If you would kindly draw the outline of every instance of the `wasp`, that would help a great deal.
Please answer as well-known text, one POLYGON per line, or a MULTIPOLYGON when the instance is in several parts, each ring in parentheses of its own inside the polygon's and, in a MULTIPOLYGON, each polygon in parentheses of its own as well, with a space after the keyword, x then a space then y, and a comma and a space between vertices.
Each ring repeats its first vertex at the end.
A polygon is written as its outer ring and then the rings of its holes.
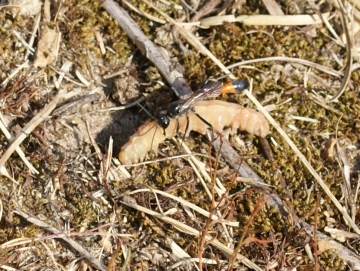
POLYGON ((190 94, 185 96, 180 99, 170 103, 166 109, 162 110, 157 114, 155 115, 155 119, 158 125, 165 130, 169 126, 170 118, 175 119, 184 116, 188 115, 190 110, 194 112, 200 119, 210 126, 211 126, 203 117, 196 113, 195 109, 193 105, 199 101, 217 97, 224 93, 240 93, 244 90, 249 87, 248 81, 244 79, 237 79, 225 84, 219 81, 212 81, 206 84, 201 88, 190 94))

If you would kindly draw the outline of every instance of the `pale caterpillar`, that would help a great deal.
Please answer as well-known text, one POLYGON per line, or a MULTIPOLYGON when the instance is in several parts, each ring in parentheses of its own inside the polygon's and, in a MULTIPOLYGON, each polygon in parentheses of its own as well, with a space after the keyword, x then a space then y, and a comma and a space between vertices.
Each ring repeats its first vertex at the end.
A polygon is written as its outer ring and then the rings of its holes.
POLYGON ((194 110, 190 110, 187 115, 172 119, 169 119, 169 124, 165 130, 159 126, 155 120, 149 120, 145 122, 121 149, 119 155, 119 159, 122 164, 130 164, 142 161, 150 150, 157 151, 159 145, 167 139, 174 137, 178 133, 188 135, 191 131, 195 131, 201 134, 205 134, 210 127, 195 114, 197 114, 208 122, 216 132, 222 132, 225 127, 231 128, 232 133, 236 133, 238 129, 264 138, 269 132, 269 125, 264 115, 250 108, 245 108, 237 104, 216 100, 209 100, 207 101, 199 101, 193 104, 194 110))

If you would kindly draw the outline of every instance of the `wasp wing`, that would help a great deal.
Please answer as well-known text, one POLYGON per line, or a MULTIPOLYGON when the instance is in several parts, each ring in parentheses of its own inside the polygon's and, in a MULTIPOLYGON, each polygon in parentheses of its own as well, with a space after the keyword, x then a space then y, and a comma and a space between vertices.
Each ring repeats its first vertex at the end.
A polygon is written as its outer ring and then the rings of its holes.
POLYGON ((204 100, 217 97, 218 96, 222 93, 221 90, 223 83, 218 81, 211 81, 207 83, 201 88, 192 93, 188 98, 183 100, 182 103, 180 111, 185 111, 189 109, 196 102, 202 100, 204 100))

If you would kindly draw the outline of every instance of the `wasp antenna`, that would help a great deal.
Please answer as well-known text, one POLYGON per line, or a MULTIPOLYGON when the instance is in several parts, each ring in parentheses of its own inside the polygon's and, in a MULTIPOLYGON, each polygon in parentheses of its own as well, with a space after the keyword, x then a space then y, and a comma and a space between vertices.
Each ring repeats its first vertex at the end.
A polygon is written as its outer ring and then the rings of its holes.
MULTIPOLYGON (((186 135, 188 131, 189 125, 189 118, 187 114, 186 117, 186 126, 180 142, 179 143, 177 150, 178 153, 180 153, 180 146, 183 142, 184 143, 186 135)), ((179 134, 180 130, 180 127, 176 127, 178 128, 177 129, 176 133, 179 134)), ((179 120, 177 120, 178 124, 178 126, 179 126, 179 120)))
MULTIPOLYGON (((151 143, 150 150, 154 149, 153 148, 154 139, 156 134, 156 132, 159 127, 160 126, 156 125, 155 130, 153 134, 151 143)), ((165 134, 165 129, 163 131, 165 137, 166 132, 165 134)))

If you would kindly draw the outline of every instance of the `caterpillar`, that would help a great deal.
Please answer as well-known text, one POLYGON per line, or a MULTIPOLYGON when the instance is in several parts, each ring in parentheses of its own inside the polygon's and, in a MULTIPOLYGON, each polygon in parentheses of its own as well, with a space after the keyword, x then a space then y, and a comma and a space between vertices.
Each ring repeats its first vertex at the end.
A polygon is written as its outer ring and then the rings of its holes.
POLYGON ((190 110, 186 116, 181 116, 170 120, 169 124, 164 130, 159 126, 155 120, 149 120, 145 122, 121 149, 119 155, 119 159, 122 164, 132 164, 144 160, 148 152, 152 150, 157 151, 159 145, 167 139, 175 136, 179 133, 187 136, 192 130, 204 135, 210 126, 207 124, 196 115, 197 114, 211 124, 213 129, 218 132, 222 132, 225 127, 231 128, 231 132, 235 133, 238 129, 264 138, 269 132, 269 125, 264 115, 250 108, 245 108, 237 104, 217 100, 197 101, 193 106, 194 110, 190 110))

